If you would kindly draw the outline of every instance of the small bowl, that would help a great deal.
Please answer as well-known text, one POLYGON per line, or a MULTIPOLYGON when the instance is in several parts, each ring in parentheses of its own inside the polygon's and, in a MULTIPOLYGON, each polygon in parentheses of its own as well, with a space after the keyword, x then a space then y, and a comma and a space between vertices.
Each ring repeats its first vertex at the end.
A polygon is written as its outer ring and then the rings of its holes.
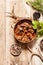
POLYGON ((40 12, 34 12, 33 14, 33 18, 34 20, 38 20, 39 19, 41 15, 40 16, 40 12))
POLYGON ((43 38, 40 42, 40 47, 43 51, 43 38))
MULTIPOLYGON (((21 42, 21 43, 29 43, 32 42, 33 40, 36 39, 36 30, 35 30, 32 28, 32 22, 30 18, 18 18, 16 21, 17 23, 15 24, 15 26, 14 26, 14 36, 15 38, 18 42, 21 42), (34 35, 34 36, 32 40, 31 39, 30 40, 28 38, 26 38, 27 37, 27 33, 30 33, 31 35, 34 35), (28 29, 33 29, 34 33, 27 31, 28 29), (26 38, 26 39, 23 41, 23 38, 26 38), (28 24, 30 28, 28 28, 28 24), (27 25, 23 24, 26 23, 27 25), (21 28, 21 27, 24 27, 24 28, 21 28), (20 27, 20 30, 19 30, 20 27), (25 32, 26 29, 26 32, 25 32), (26 36, 26 37, 23 36, 26 36), (22 33, 22 34, 21 33, 22 33), (21 38, 20 37, 21 37, 21 38), (27 40, 26 40, 27 39, 27 40)), ((28 37, 29 37, 29 36, 28 37)))

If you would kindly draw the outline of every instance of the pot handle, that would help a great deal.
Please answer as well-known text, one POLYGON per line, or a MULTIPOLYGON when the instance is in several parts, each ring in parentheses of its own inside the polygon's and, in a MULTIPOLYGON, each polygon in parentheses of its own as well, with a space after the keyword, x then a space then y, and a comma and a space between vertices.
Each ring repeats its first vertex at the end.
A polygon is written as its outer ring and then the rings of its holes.
POLYGON ((6 12, 8 17, 10 17, 16 20, 18 17, 13 14, 14 13, 6 12))
POLYGON ((11 18, 16 20, 17 21, 25 19, 30 20, 32 20, 32 18, 26 17, 17 17, 14 13, 6 12, 8 17, 12 17, 11 18))

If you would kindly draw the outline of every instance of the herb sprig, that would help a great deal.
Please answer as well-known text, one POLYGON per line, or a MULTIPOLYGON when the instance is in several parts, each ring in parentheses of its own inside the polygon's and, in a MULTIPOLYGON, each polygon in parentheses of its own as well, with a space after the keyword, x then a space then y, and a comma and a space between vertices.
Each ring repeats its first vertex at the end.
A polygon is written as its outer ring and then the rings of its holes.
POLYGON ((43 0, 34 0, 34 2, 30 0, 26 0, 26 3, 30 4, 32 7, 39 11, 43 14, 43 0))
POLYGON ((37 29, 37 33, 38 37, 43 35, 43 22, 38 22, 40 21, 33 20, 32 23, 33 29, 37 29))

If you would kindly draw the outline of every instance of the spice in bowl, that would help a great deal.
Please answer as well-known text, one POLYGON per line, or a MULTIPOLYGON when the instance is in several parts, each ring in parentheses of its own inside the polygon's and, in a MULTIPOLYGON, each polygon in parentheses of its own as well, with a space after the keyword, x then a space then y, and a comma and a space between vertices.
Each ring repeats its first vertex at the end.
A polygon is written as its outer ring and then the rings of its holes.
POLYGON ((28 20, 21 20, 23 21, 19 21, 16 25, 14 29, 14 34, 16 39, 21 42, 23 43, 27 43, 32 41, 36 36, 36 32, 33 28, 32 26, 32 22, 28 20))
POLYGON ((38 12, 34 12, 33 14, 33 18, 34 20, 38 20, 40 17, 40 13, 38 12))

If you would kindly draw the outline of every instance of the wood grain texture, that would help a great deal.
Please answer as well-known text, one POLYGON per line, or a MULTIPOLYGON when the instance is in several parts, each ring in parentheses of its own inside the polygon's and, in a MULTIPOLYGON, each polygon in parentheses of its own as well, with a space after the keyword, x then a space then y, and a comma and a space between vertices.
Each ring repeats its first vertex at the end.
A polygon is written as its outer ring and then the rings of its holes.
POLYGON ((4 65, 5 61, 5 0, 0 0, 0 65, 4 65))
MULTIPOLYGON (((6 55, 7 63, 6 61, 7 65, 29 65, 31 53, 26 49, 22 49, 22 53, 17 57, 12 56, 10 53, 10 49, 11 45, 16 43, 14 37, 14 33, 13 28, 10 27, 14 24, 15 20, 11 18, 7 17, 6 18, 6 55)), ((6 11, 11 13, 14 6, 14 13, 16 16, 23 17, 32 17, 32 15, 34 11, 31 7, 26 5, 24 2, 24 0, 7 0, 7 6, 6 4, 7 8, 6 6, 6 11)), ((38 44, 41 42, 38 40, 41 40, 43 37, 39 39, 38 39, 35 43, 34 41, 34 48, 32 48, 33 51, 37 52, 39 51, 35 49, 38 48, 38 44)), ((37 64, 38 65, 41 63, 37 64)), ((30 65, 31 65, 31 64, 30 63, 30 65)))

